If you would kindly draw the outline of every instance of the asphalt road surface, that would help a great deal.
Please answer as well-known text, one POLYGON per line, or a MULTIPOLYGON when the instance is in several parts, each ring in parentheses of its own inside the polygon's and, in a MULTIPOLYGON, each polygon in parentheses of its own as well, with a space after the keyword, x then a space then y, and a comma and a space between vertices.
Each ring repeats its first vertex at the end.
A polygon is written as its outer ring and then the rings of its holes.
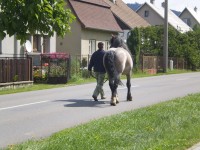
MULTIPOLYGON (((91 120, 96 119, 129 110, 136 109, 157 103, 164 101, 171 100, 172 98, 181 97, 192 93, 196 93, 200 92, 200 73, 190 73, 174 75, 165 75, 161 76, 131 79, 132 85, 131 92, 132 90, 133 101, 129 102, 126 101, 126 96, 127 90, 125 86, 119 86, 118 91, 120 103, 116 106, 110 106, 110 90, 107 81, 104 87, 107 99, 103 100, 99 100, 99 102, 94 102, 91 96, 96 84, 94 83, 76 86, 72 86, 60 88, 36 91, 13 94, 5 95, 0 95, 0 149, 6 146, 24 141, 32 138, 37 139, 43 137, 50 136, 51 134, 66 128, 88 122, 91 120)), ((126 81, 123 79, 124 85, 126 85, 126 81)))

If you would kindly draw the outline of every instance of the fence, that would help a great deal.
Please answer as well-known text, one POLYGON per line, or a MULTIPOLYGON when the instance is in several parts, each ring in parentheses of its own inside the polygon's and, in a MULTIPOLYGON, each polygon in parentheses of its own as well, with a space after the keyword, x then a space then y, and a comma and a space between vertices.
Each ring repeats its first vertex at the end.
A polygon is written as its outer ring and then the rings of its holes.
MULTIPOLYGON (((144 71, 150 69, 154 69, 158 71, 163 70, 163 57, 159 56, 142 56, 141 59, 141 69, 144 71)), ((168 60, 169 60, 168 62, 168 66, 170 69, 170 60, 174 61, 173 62, 173 68, 176 69, 186 69, 187 63, 183 60, 185 59, 179 58, 169 57, 168 60)))
MULTIPOLYGON (((162 70, 163 70, 163 57, 161 56, 148 56, 143 55, 140 59, 140 64, 138 65, 142 68, 139 68, 143 71, 150 69, 154 69, 159 71, 162 70)), ((74 72, 78 72, 78 71, 80 68, 85 69, 87 68, 89 60, 90 60, 91 56, 92 55, 75 55, 77 56, 72 56, 72 61, 75 61, 75 65, 76 67, 72 69, 75 69, 74 72)), ((170 60, 173 60, 173 68, 176 69, 186 69, 187 67, 187 63, 183 60, 185 59, 181 58, 169 57, 169 62, 168 66, 170 67, 170 60)), ((133 56, 132 56, 133 58, 135 57, 133 56)))
POLYGON ((0 83, 14 82, 19 81, 31 81, 33 80, 32 69, 32 58, 28 57, 13 57, 15 58, 8 57, 4 58, 2 56, 0 59, 0 83))
MULTIPOLYGON (((33 72, 32 57, 27 57, 13 58, 8 57, 4 58, 0 58, 0 83, 4 83, 18 81, 33 81, 33 72)), ((71 60, 68 67, 68 77, 75 74, 82 74, 83 76, 83 70, 87 70, 88 63, 91 57, 91 55, 77 55, 75 56, 71 56, 71 60)), ((163 66, 163 57, 157 56, 141 56, 140 62, 141 70, 145 71, 153 69, 157 71, 155 72, 162 70, 163 66)), ((169 58, 169 60, 173 60, 173 68, 178 69, 185 69, 187 66, 186 61, 185 63, 184 59, 178 58, 169 58)))

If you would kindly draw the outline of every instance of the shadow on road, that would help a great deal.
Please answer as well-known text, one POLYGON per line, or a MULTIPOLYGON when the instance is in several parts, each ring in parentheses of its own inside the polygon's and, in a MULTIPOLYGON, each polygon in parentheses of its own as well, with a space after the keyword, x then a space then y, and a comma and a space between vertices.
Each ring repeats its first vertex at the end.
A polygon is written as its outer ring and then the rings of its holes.
POLYGON ((97 102, 90 99, 70 99, 66 100, 56 100, 52 102, 63 102, 68 104, 64 104, 64 107, 104 107, 108 105, 103 105, 101 104, 106 104, 110 103, 107 101, 103 101, 101 100, 97 101, 97 102))

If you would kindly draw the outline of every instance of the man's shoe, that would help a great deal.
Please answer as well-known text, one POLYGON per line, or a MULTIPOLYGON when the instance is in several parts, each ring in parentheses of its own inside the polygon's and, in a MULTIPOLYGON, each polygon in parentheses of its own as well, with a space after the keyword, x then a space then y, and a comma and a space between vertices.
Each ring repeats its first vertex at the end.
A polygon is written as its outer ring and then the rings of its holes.
POLYGON ((104 96, 102 96, 101 99, 106 99, 106 97, 104 96))
POLYGON ((92 98, 93 96, 94 101, 98 101, 97 97, 93 95, 92 98))

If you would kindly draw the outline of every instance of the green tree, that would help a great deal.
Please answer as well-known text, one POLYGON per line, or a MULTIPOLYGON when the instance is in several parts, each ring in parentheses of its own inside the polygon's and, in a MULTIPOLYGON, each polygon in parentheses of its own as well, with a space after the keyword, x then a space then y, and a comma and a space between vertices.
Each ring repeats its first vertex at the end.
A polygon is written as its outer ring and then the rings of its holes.
POLYGON ((194 24, 193 30, 196 31, 200 31, 200 25, 196 24, 195 26, 194 24))
POLYGON ((198 31, 191 31, 187 33, 188 39, 188 50, 189 52, 188 57, 190 65, 190 69, 195 70, 198 68, 199 68, 200 64, 200 56, 199 41, 200 35, 199 37, 198 31))
POLYGON ((71 12, 70 10, 65 8, 65 4, 64 0, 0 0, 0 39, 3 39, 6 35, 7 34, 10 36, 16 35, 17 40, 21 40, 21 44, 23 44, 26 40, 28 36, 28 35, 32 35, 36 33, 40 33, 42 35, 46 35, 53 36, 54 32, 56 32, 58 36, 59 36, 63 37, 66 33, 70 31, 70 23, 74 22, 75 17, 71 12))
POLYGON ((137 28, 135 28, 132 30, 130 35, 127 41, 128 46, 131 51, 131 52, 134 56, 134 60, 136 71, 139 69, 140 61, 140 50, 141 40, 140 33, 140 29, 136 27, 137 28))

